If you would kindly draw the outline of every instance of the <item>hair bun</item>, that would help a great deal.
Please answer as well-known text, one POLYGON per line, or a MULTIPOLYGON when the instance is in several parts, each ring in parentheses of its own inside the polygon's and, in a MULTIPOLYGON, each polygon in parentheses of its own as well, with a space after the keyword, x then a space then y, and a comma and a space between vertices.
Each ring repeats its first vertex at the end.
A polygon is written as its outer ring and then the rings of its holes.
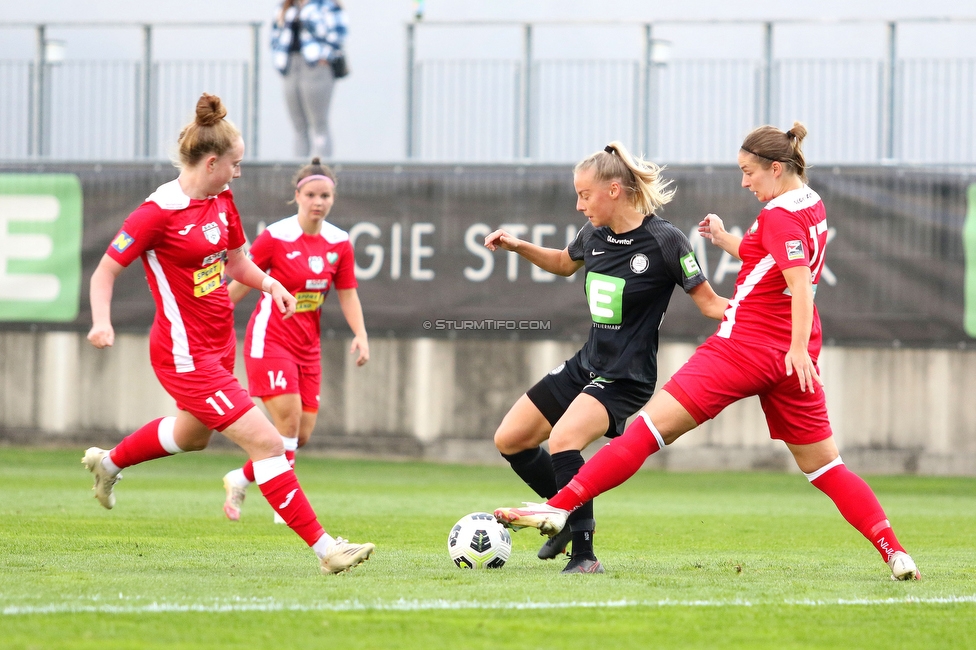
POLYGON ((313 157, 311 161, 311 165, 321 165, 321 159, 318 157, 313 157))
POLYGON ((787 133, 787 136, 794 140, 801 143, 808 133, 806 127, 801 122, 795 121, 792 127, 787 133))
POLYGON ((200 126, 213 126, 226 117, 227 111, 218 96, 203 93, 197 103, 196 108, 196 123, 200 126))

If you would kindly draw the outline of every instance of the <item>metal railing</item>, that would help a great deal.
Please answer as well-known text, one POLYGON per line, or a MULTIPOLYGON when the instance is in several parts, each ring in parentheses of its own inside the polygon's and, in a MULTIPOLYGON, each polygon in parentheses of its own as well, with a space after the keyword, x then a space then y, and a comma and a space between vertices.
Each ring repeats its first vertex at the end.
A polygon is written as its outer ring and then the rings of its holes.
POLYGON ((407 24, 406 158, 428 161, 496 162, 509 161, 572 162, 591 152, 595 144, 617 138, 661 161, 689 163, 726 162, 747 131, 761 123, 788 125, 796 118, 817 131, 807 145, 808 158, 819 162, 860 164, 896 161, 919 163, 976 163, 976 59, 911 59, 898 57, 899 27, 904 23, 958 22, 976 27, 976 19, 915 19, 895 22, 846 21, 884 25, 884 53, 875 58, 803 59, 774 57, 774 35, 779 24, 805 22, 706 21, 710 24, 760 25, 760 58, 671 60, 659 56, 654 24, 607 23, 631 30, 640 27, 642 55, 631 59, 575 60, 538 58, 534 42, 538 27, 577 26, 571 22, 524 23, 416 22, 407 24), (418 56, 419 34, 427 29, 479 28, 518 30, 521 40, 521 58, 452 60, 418 56))
POLYGON ((0 61, 0 159, 117 160, 166 158, 171 154, 172 138, 192 113, 192 106, 203 90, 222 96, 230 118, 239 126, 249 151, 257 154, 259 101, 259 40, 261 23, 179 23, 153 24, 117 23, 50 23, 35 25, 3 23, 0 27, 33 29, 35 37, 34 60, 0 61), (160 28, 193 29, 232 28, 248 32, 251 38, 249 57, 242 60, 155 60, 153 50, 154 35, 160 28), (141 31, 141 56, 138 60, 66 61, 54 57, 48 33, 51 28, 121 28, 141 31))

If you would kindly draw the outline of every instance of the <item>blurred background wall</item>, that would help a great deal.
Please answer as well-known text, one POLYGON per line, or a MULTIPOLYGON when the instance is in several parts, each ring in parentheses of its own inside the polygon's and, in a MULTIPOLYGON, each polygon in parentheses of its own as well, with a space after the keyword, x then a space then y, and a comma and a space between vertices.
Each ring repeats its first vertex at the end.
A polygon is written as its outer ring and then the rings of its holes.
MULTIPOLYGON (((334 304, 325 315, 323 413, 312 445, 329 452, 496 462, 490 434, 519 394, 581 345, 588 325, 579 285, 532 271, 507 253, 487 254, 476 245, 487 229, 507 225, 544 244, 560 248, 582 221, 574 209, 571 164, 615 138, 669 166, 679 194, 663 215, 692 236, 699 216, 711 210, 746 229, 760 207, 739 186, 733 158, 743 135, 759 123, 807 123, 811 184, 825 197, 832 233, 826 280, 818 295, 828 346, 822 359, 832 418, 844 456, 866 471, 976 474, 976 437, 968 397, 976 370, 976 226, 971 189, 976 168, 976 12, 963 2, 823 2, 813 6, 733 6, 716 0, 667 5, 627 0, 602 3, 348 0, 350 77, 338 81, 331 116, 341 191, 331 220, 352 233, 374 360, 355 369, 345 355, 345 330, 334 304)), ((268 29, 274 2, 169 2, 164 5, 53 0, 34 6, 1 0, 0 42, 0 441, 66 444, 111 443, 146 420, 174 408, 149 369, 146 334, 153 310, 139 270, 124 274, 113 311, 121 335, 116 348, 100 353, 86 345, 88 276, 125 216, 155 187, 176 175, 168 160, 177 133, 201 91, 220 93, 247 139, 249 159, 235 188, 250 238, 269 222, 290 214, 288 179, 295 167, 279 77, 269 64, 268 29)), ((769 441, 757 402, 737 405, 651 462, 669 468, 791 468, 784 450, 769 441)), ((679 293, 662 331, 661 384, 712 329, 679 293)), ((720 293, 729 294, 737 267, 697 240, 698 255, 720 293)))

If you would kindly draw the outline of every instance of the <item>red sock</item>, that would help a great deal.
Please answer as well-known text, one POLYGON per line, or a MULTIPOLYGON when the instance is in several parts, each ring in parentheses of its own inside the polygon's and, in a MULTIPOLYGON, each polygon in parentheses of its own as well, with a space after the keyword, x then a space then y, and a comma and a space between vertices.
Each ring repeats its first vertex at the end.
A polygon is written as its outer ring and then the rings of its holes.
POLYGON ((299 536, 311 547, 325 533, 303 491, 294 472, 288 465, 283 455, 258 462, 267 464, 263 469, 272 477, 258 483, 262 493, 272 507, 299 536))
POLYGON ((288 460, 290 466, 294 469, 295 465, 295 461, 296 453, 294 450, 286 450, 285 453, 286 460, 288 460))
POLYGON ((812 484, 826 494, 834 503, 844 518, 876 547, 886 563, 895 551, 905 551, 895 536, 883 509, 872 490, 859 476, 847 469, 844 464, 840 463, 812 480, 812 484))
POLYGON ((146 424, 142 427, 124 438, 117 446, 110 451, 110 460, 121 469, 127 467, 151 460, 171 455, 162 445, 159 434, 159 424, 167 418, 159 418, 146 424))
POLYGON ((574 479, 546 503, 552 506, 571 511, 604 492, 623 483, 638 471, 648 457, 662 448, 663 442, 643 410, 622 435, 601 448, 577 473, 574 479))

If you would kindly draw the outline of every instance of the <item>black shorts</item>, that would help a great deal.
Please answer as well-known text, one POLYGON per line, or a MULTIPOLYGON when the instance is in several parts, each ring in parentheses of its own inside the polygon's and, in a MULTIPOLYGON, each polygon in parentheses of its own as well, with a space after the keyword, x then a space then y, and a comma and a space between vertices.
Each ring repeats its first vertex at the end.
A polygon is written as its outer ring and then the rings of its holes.
POLYGON ((553 427, 576 397, 583 392, 595 398, 606 408, 610 422, 605 436, 613 438, 623 434, 627 419, 646 405, 654 392, 654 385, 627 379, 605 379, 584 369, 575 356, 554 369, 525 393, 553 427))

